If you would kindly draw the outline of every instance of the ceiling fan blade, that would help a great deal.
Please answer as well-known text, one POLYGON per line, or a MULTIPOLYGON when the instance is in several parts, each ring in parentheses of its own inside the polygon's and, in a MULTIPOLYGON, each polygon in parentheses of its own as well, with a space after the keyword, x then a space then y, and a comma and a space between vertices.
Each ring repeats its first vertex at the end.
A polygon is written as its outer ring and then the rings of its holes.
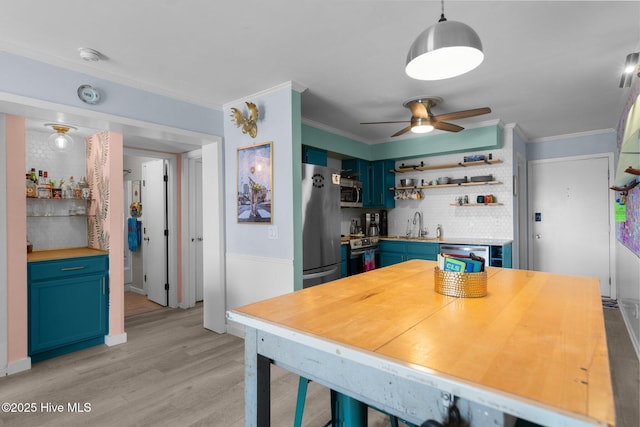
POLYGON ((453 132, 458 132, 463 130, 464 128, 460 126, 450 123, 438 121, 432 121, 432 123, 431 123, 436 129, 453 132))
POLYGON ((428 111, 426 107, 423 103, 416 101, 412 101, 407 104, 407 107, 411 110, 413 118, 414 117, 419 118, 428 119, 429 117, 428 111))
POLYGON ((491 110, 488 106, 483 108, 479 108, 448 113, 441 114, 434 117, 437 120, 451 120, 462 119, 475 116, 491 113, 491 110))
POLYGON ((362 122, 359 124, 381 124, 400 123, 410 123, 410 120, 404 120, 402 121, 389 121, 371 122, 362 122))
POLYGON ((390 136, 393 137, 399 136, 409 131, 412 127, 412 124, 397 132, 390 136))

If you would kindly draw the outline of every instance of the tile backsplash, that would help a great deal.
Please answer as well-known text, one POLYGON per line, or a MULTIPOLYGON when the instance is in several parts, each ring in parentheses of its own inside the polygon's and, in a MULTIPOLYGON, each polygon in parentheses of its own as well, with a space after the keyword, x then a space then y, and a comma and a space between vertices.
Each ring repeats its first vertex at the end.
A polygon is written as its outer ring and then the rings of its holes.
MULTIPOLYGON (((67 216, 70 209, 76 214, 76 201, 57 201, 50 201, 51 206, 46 208, 39 202, 27 204, 27 238, 33 245, 34 250, 87 246, 87 223, 86 216, 82 215, 67 216), (35 212, 39 209, 45 212, 35 212)), ((48 171, 49 178, 56 181, 61 179, 68 181, 71 175, 77 182, 86 174, 86 151, 84 139, 72 136, 74 143, 71 149, 67 152, 61 153, 50 149, 47 143, 49 132, 43 132, 27 131, 25 152, 27 169, 34 168, 38 170, 48 171)))
MULTIPOLYGON (((400 178, 415 178, 421 185, 422 181, 430 182, 440 177, 458 178, 488 175, 493 175, 493 179, 501 183, 496 185, 488 185, 429 188, 423 190, 424 199, 395 200, 395 208, 388 210, 388 235, 405 235, 410 228, 414 236, 418 233, 417 226, 412 223, 416 211, 422 212, 424 226, 428 232, 428 236, 435 237, 437 225, 441 223, 444 238, 504 239, 508 240, 513 239, 513 149, 506 140, 502 149, 408 159, 396 161, 396 169, 402 164, 420 165, 421 160, 426 165, 436 165, 462 162, 465 155, 473 154, 492 155, 492 159, 501 160, 502 163, 479 166, 463 167, 396 173, 395 180, 396 186, 400 186, 400 178), (489 206, 473 206, 478 195, 494 195, 501 205, 489 206), (469 206, 456 206, 458 198, 468 196, 469 206)), ((361 218, 362 213, 377 211, 372 209, 364 209, 342 208, 341 213, 341 234, 349 234, 349 227, 352 218, 361 218)))

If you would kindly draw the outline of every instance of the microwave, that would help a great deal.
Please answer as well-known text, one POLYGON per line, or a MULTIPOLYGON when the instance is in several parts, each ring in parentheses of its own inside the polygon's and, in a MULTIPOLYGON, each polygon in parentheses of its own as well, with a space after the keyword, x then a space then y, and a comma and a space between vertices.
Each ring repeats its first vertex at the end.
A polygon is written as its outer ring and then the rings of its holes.
POLYGON ((350 179, 340 178, 340 207, 363 207, 363 201, 362 182, 350 179))

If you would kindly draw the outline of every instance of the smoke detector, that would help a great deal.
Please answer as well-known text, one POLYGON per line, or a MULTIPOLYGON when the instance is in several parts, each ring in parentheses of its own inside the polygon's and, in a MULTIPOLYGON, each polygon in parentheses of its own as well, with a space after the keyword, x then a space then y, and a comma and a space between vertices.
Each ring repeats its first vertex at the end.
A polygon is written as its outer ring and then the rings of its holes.
POLYGON ((103 58, 104 56, 99 52, 93 49, 89 48, 82 48, 82 47, 78 49, 80 57, 84 60, 88 62, 96 62, 103 58))

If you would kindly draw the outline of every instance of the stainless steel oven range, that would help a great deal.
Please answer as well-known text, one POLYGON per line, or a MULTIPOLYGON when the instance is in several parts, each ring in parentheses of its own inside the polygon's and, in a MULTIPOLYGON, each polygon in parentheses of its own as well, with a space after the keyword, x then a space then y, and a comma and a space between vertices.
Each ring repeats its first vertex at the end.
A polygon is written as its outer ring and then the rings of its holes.
POLYGON ((349 241, 348 252, 347 275, 352 275, 357 274, 376 268, 380 265, 379 254, 379 237, 375 236, 370 237, 363 237, 351 238, 349 241))

